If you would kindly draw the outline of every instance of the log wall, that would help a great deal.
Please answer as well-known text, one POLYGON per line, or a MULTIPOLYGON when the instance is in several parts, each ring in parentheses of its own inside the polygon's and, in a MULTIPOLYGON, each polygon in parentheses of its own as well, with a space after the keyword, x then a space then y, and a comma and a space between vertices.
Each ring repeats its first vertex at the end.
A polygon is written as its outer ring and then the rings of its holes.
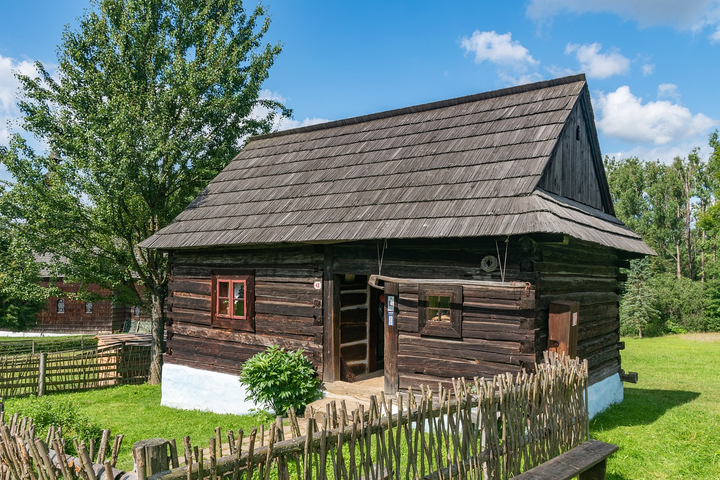
POLYGON ((547 347, 548 304, 555 299, 580 301, 579 355, 589 360, 591 381, 596 381, 619 371, 618 258, 616 251, 556 236, 512 237, 507 243, 486 238, 462 239, 340 243, 332 246, 326 259, 325 245, 292 246, 198 252, 176 252, 171 255, 171 278, 168 305, 168 362, 236 374, 244 360, 274 343, 292 349, 303 348, 321 376, 323 367, 323 291, 314 288, 314 283, 323 281, 323 269, 331 265, 340 298, 340 353, 358 374, 367 370, 367 290, 355 283, 365 283, 367 275, 376 274, 411 279, 500 280, 500 271, 487 272, 480 267, 484 256, 507 258, 504 287, 463 285, 462 316, 462 339, 419 334, 417 283, 401 283, 397 308, 398 340, 398 368, 400 387, 447 382, 454 377, 488 376, 530 368, 547 347), (211 280, 213 271, 230 268, 255 274, 255 333, 216 328, 211 325, 211 280), (343 283, 346 274, 355 275, 356 281, 343 283))
POLYGON ((234 374, 239 373, 242 362, 273 344, 293 350, 302 348, 319 373, 322 374, 322 290, 314 289, 314 283, 322 280, 323 249, 311 246, 218 251, 211 253, 176 253, 171 256, 171 276, 168 303, 168 331, 166 361, 202 369, 234 374), (255 332, 251 333, 228 329, 214 328, 211 324, 211 284, 213 271, 235 269, 241 273, 252 272, 255 276, 255 332))
MULTIPOLYGON (((74 283, 65 283, 60 281, 55 285, 69 296, 59 297, 49 297, 43 310, 39 315, 39 324, 35 331, 49 333, 88 334, 109 333, 121 330, 125 319, 116 318, 111 300, 98 300, 93 302, 93 313, 86 313, 86 302, 73 299, 68 297, 79 292, 80 284, 74 283), (64 313, 57 313, 57 303, 60 298, 64 298, 65 308, 64 313)), ((95 285, 85 285, 85 290, 108 298, 110 292, 95 285)), ((45 287, 49 286, 49 281, 44 281, 40 284, 45 287)))
MULTIPOLYGON (((462 338, 458 339, 423 335, 419 334, 417 285, 401 284, 396 317, 399 331, 398 354, 398 374, 401 388, 423 384, 449 383, 453 377, 489 376, 509 371, 519 371, 523 365, 535 363, 535 343, 534 276, 531 263, 523 263, 520 249, 516 241, 507 243, 506 282, 517 282, 517 288, 464 287, 462 338)), ((499 249, 504 260, 506 242, 484 238, 480 239, 415 240, 398 240, 385 242, 363 242, 335 245, 335 273, 376 274, 405 278, 434 278, 468 280, 500 281, 499 269, 488 273, 481 268, 482 259, 488 255, 496 257, 499 249)))
POLYGON ((569 238, 561 243, 538 243, 534 265, 537 275, 537 308, 538 324, 541 328, 536 353, 539 358, 547 344, 547 330, 549 303, 555 300, 579 301, 580 305, 578 341, 578 356, 583 359, 587 359, 589 364, 589 379, 592 384, 619 372, 621 366, 619 350, 622 345, 619 340, 620 261, 617 252, 611 249, 569 238))

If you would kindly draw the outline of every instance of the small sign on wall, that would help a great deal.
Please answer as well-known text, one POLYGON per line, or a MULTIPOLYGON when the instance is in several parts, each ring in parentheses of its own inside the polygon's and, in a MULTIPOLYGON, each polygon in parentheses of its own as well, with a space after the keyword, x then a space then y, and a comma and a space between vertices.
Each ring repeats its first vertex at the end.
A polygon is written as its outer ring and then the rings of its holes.
POLYGON ((321 281, 318 281, 314 282, 314 289, 319 290, 323 289, 322 288, 322 283, 321 281))
POLYGON ((389 295, 387 298, 387 322, 388 326, 395 326, 395 296, 389 295))

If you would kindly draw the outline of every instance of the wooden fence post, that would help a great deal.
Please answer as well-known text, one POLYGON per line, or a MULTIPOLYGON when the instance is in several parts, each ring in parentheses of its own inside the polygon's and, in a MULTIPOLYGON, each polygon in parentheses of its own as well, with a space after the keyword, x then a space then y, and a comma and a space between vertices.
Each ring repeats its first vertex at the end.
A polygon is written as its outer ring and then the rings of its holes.
POLYGON ((135 470, 138 480, 149 477, 157 473, 169 470, 168 453, 169 442, 165 439, 161 438, 155 438, 139 441, 133 444, 133 456, 135 460, 135 470))
POLYGON ((38 391, 37 396, 43 396, 45 392, 45 383, 46 361, 46 353, 42 352, 39 357, 39 363, 38 386, 38 391))

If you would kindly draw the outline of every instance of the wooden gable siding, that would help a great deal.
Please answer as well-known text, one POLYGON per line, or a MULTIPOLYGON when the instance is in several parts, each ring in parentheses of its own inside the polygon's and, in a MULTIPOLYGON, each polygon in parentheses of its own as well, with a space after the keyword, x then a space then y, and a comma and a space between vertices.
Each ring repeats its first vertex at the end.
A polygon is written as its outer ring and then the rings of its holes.
POLYGON ((547 332, 549 305, 554 299, 580 302, 578 344, 578 357, 588 360, 591 385, 620 371, 619 313, 620 287, 619 258, 616 251, 569 238, 567 243, 538 243, 539 261, 534 262, 534 268, 537 275, 537 302, 538 324, 541 329, 536 353, 539 358, 547 344, 547 332))
POLYGON ((603 199, 602 184, 598 179, 596 162, 601 162, 599 156, 600 152, 594 152, 593 142, 594 130, 588 123, 584 105, 580 95, 569 116, 538 186, 540 188, 608 213, 607 204, 603 199))
POLYGON ((322 374, 322 291, 314 289, 314 282, 322 280, 323 252, 311 246, 288 247, 276 247, 207 253, 184 253, 171 255, 172 270, 168 303, 168 335, 166 361, 225 373, 238 374, 242 363, 253 355, 274 344, 293 350, 302 348, 318 372, 322 374), (253 333, 211 327, 211 291, 212 271, 218 269, 252 270, 255 275, 255 320, 256 329, 253 333))

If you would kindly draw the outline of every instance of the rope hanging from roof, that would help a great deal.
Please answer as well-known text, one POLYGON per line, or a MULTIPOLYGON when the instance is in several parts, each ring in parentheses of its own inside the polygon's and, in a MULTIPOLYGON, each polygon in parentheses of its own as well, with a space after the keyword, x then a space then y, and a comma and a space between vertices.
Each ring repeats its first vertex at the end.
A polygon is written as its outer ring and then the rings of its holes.
POLYGON ((383 263, 385 250, 387 249, 387 239, 384 239, 382 251, 381 253, 380 249, 380 244, 379 241, 377 245, 378 259, 378 275, 382 275, 382 265, 383 263))
POLYGON ((509 241, 509 235, 505 240, 505 254, 504 261, 500 258, 500 254, 497 239, 495 239, 498 262, 500 266, 501 282, 505 283, 505 275, 507 264, 507 257, 509 241))

